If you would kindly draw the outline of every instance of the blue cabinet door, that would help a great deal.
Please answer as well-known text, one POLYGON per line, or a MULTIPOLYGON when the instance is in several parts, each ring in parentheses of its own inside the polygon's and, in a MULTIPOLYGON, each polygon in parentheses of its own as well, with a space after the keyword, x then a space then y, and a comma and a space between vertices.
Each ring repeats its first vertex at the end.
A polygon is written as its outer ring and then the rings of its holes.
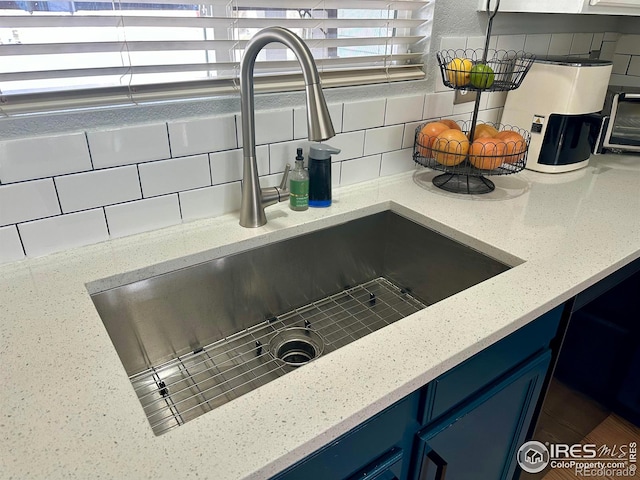
POLYGON ((516 465, 515 459, 516 451, 525 440, 526 432, 550 362, 551 353, 546 351, 466 401, 449 415, 419 432, 412 475, 413 480, 476 480, 480 479, 503 480, 512 478, 516 465))

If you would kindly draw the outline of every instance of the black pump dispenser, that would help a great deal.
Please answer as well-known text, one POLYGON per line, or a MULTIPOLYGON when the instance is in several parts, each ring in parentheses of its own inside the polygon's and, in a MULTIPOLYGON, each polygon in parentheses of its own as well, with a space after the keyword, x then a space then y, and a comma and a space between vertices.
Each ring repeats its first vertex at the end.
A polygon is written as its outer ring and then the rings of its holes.
POLYGON ((309 206, 314 207, 327 207, 331 205, 332 198, 331 191, 331 154, 339 154, 341 150, 330 146, 326 144, 314 143, 310 145, 309 154, 309 175, 310 179, 309 188, 309 206))

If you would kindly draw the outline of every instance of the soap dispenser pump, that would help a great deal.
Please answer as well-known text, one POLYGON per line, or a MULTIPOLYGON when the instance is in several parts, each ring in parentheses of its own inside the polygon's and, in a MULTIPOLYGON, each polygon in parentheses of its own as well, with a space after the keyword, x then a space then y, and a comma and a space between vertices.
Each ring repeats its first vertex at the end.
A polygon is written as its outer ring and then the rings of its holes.
POLYGON ((331 183, 332 185, 331 166, 331 155, 340 153, 340 149, 325 144, 317 143, 311 143, 309 150, 309 206, 314 207, 327 207, 331 205, 332 200, 331 183))

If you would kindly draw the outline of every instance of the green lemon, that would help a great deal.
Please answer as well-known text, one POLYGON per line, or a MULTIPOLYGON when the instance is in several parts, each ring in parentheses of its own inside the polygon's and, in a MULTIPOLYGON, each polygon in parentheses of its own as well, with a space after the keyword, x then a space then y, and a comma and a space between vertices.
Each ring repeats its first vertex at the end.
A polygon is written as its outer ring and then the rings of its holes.
POLYGON ((471 85, 477 88, 488 88, 492 86, 494 82, 494 73, 493 69, 489 66, 485 64, 476 64, 471 68, 470 75, 470 81, 471 85))

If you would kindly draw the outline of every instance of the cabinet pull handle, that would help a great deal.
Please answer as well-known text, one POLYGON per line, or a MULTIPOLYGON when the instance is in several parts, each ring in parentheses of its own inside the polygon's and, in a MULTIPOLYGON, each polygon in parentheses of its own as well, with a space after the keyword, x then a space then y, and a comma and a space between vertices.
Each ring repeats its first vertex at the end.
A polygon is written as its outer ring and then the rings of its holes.
POLYGON ((419 480, 426 480, 426 476, 428 471, 428 465, 431 461, 436 467, 436 471, 434 480, 446 480, 446 476, 447 462, 434 450, 428 446, 427 447, 428 451, 425 455, 426 459, 423 461, 420 472, 419 480))

